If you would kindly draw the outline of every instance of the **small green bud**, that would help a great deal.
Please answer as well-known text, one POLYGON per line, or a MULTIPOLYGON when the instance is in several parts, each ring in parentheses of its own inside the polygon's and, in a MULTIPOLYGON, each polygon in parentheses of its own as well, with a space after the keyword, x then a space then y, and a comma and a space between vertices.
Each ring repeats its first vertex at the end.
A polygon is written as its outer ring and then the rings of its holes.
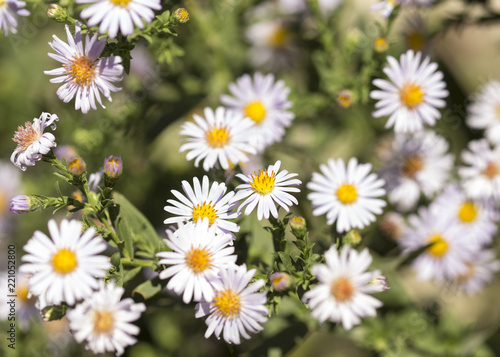
POLYGON ((86 164, 84 160, 80 157, 73 157, 68 163, 68 171, 74 176, 78 177, 82 175, 86 170, 86 164))
POLYGON ((185 23, 190 20, 190 15, 188 11, 184 8, 180 8, 176 10, 174 14, 175 19, 180 23, 184 24, 185 23))
POLYGON ((290 277, 287 273, 281 272, 275 272, 277 273, 273 273, 270 277, 270 281, 271 285, 275 291, 279 291, 281 292, 287 290, 290 286, 291 281, 290 277))
POLYGON ((289 222, 292 232, 297 238, 302 239, 305 235, 307 231, 306 224, 306 222, 304 218, 300 216, 295 216, 291 218, 289 222))
POLYGON ((67 22, 68 18, 68 14, 66 9, 56 4, 50 4, 48 9, 47 12, 47 16, 50 18, 55 20, 59 22, 67 22))
POLYGON ((348 244, 354 247, 356 246, 361 242, 362 238, 358 231, 354 230, 351 230, 344 236, 343 241, 346 244, 348 244))

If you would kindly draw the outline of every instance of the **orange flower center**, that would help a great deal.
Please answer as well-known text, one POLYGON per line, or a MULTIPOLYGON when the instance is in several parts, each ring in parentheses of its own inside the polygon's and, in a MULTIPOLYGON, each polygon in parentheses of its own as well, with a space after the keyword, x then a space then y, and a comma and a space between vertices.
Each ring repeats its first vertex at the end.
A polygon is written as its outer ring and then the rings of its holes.
POLYGON ((72 81, 76 83, 81 87, 86 87, 93 83, 94 79, 96 75, 95 66, 94 62, 90 61, 87 57, 83 56, 76 56, 69 65, 62 65, 68 71, 68 75, 70 76, 72 81))
POLYGON ((25 123, 25 128, 22 126, 18 126, 18 130, 16 131, 12 140, 18 144, 15 150, 20 150, 25 151, 33 142, 37 140, 43 135, 39 132, 36 128, 31 125, 33 124, 29 121, 25 123))
POLYGON ((335 298, 338 302, 343 302, 347 301, 351 299, 354 293, 354 287, 350 280, 344 277, 340 277, 332 283, 331 288, 331 293, 335 298))

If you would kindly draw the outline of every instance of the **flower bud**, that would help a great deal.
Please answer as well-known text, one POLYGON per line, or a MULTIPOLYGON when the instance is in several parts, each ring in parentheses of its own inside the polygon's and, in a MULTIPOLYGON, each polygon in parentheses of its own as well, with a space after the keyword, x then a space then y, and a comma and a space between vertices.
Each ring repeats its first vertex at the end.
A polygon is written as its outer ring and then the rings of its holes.
POLYGON ((175 19, 180 23, 184 24, 185 23, 189 20, 190 16, 189 12, 184 8, 180 8, 176 10, 174 14, 175 19))
POLYGON ((362 238, 358 231, 354 230, 351 230, 345 235, 343 239, 343 243, 351 245, 353 247, 357 246, 360 242, 361 242, 362 238))
POLYGON ((271 285, 275 291, 283 291, 287 290, 290 286, 290 282, 291 282, 290 276, 286 273, 282 272, 275 272, 277 273, 273 273, 270 277, 270 281, 271 285))
POLYGON ((390 289, 389 285, 388 287, 387 277, 382 275, 378 275, 367 284, 370 286, 372 292, 376 293, 377 292, 381 292, 390 289))
POLYGON ((75 157, 69 161, 68 164, 68 171, 74 176, 81 176, 86 170, 86 165, 84 160, 80 157, 75 157))
POLYGON ((116 157, 112 156, 110 156, 104 160, 104 173, 107 177, 112 179, 116 179, 122 174, 123 170, 123 165, 122 161, 121 156, 116 157))
POLYGON ((307 231, 306 223, 305 219, 301 216, 295 216, 291 218, 289 222, 292 232, 297 238, 302 239, 306 233, 307 231))
POLYGON ((347 108, 351 106, 354 100, 354 95, 352 91, 348 90, 344 90, 338 94, 337 99, 337 103, 342 106, 342 107, 347 108))
POLYGON ((46 14, 50 18, 55 20, 59 22, 66 22, 68 18, 68 14, 66 9, 56 4, 50 4, 46 14))
POLYGON ((388 50, 389 46, 388 42, 386 38, 378 37, 380 38, 375 39, 373 45, 374 50, 379 53, 380 53, 384 52, 388 50))
POLYGON ((13 198, 9 201, 10 207, 10 211, 13 212, 17 214, 25 213, 29 211, 31 207, 31 202, 30 197, 29 197, 25 195, 18 195, 13 198))

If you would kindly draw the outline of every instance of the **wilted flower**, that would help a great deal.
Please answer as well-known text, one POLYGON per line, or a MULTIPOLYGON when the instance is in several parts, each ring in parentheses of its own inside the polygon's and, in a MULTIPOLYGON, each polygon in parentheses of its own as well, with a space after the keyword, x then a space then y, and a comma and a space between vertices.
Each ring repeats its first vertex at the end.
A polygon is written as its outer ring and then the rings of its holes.
POLYGON ((28 196, 24 195, 18 195, 13 198, 9 201, 10 207, 10 211, 18 214, 25 213, 29 211, 31 206, 30 199, 28 196))

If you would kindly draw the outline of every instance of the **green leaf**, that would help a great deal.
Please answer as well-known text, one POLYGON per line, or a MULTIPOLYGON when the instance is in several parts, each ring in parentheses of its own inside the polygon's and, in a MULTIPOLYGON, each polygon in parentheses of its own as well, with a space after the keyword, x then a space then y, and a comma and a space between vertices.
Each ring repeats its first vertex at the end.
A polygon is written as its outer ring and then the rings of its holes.
POLYGON ((284 252, 281 251, 277 252, 277 253, 283 264, 285 268, 288 272, 294 272, 295 270, 290 255, 284 252))
POLYGON ((123 276, 123 283, 125 283, 130 280, 134 278, 141 270, 143 268, 139 267, 136 267, 132 269, 125 271, 125 273, 123 276))
POLYGON ((63 304, 64 305, 53 306, 49 306, 45 307, 42 311, 42 317, 44 321, 49 321, 58 320, 62 319, 65 315, 67 309, 67 305, 63 304))
POLYGON ((163 287, 160 283, 158 278, 154 278, 156 279, 149 280, 143 283, 138 286, 133 290, 132 295, 137 294, 141 295, 144 299, 150 299, 161 291, 163 287))

